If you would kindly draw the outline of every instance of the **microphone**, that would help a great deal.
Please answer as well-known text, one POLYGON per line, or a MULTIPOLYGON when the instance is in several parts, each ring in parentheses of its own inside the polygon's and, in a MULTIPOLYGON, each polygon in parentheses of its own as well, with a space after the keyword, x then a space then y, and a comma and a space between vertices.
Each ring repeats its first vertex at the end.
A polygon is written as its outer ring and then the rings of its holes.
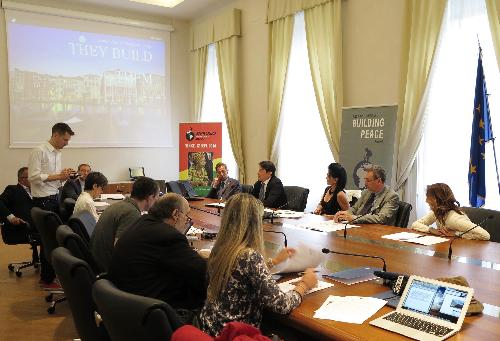
POLYGON ((285 233, 280 231, 266 230, 262 230, 265 232, 273 233, 278 234, 282 234, 284 237, 284 244, 286 248, 288 244, 287 241, 287 237, 285 233))
POLYGON ((372 214, 378 209, 379 209, 380 205, 377 207, 362 215, 358 216, 350 221, 346 222, 344 226, 344 239, 346 239, 347 235, 347 225, 358 220, 359 219, 367 215, 372 214))
POLYGON ((490 219, 493 219, 494 217, 493 215, 489 215, 481 221, 481 222, 461 233, 452 238, 449 245, 448 256, 448 260, 451 260, 452 252, 452 245, 455 239, 462 237, 465 234, 476 228, 481 225, 486 221, 490 219))
MULTIPOLYGON (((287 206, 292 203, 294 203, 300 199, 300 196, 297 196, 292 199, 293 200, 288 200, 283 204, 279 206, 278 207, 273 209, 269 217, 267 218, 270 218, 270 223, 273 224, 274 222, 274 212, 277 210, 281 209, 286 206, 287 206)), ((265 216, 264 214, 264 218, 266 218, 265 216)))
POLYGON ((386 263, 384 258, 380 256, 376 256, 363 254, 347 253, 344 252, 334 251, 323 247, 322 252, 326 254, 331 253, 344 255, 361 257, 378 259, 382 260, 383 264, 383 271, 385 272, 387 269, 386 263))
POLYGON ((200 208, 195 206, 189 205, 190 208, 196 210, 210 214, 217 216, 220 216, 220 212, 216 213, 206 210, 200 208))

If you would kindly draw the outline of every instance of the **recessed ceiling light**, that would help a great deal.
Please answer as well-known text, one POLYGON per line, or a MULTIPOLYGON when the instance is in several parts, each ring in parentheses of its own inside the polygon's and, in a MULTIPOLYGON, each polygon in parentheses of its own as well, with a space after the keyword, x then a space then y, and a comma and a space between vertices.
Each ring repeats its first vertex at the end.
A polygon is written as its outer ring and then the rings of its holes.
POLYGON ((128 0, 130 1, 147 4, 165 7, 172 8, 176 6, 180 3, 184 1, 185 0, 128 0))

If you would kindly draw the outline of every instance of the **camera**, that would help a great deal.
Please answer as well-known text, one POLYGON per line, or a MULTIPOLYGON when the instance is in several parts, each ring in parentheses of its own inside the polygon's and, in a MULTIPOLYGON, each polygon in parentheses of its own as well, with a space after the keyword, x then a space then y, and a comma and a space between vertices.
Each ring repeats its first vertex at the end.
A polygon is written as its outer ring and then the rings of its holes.
POLYGON ((80 176, 79 175, 76 171, 75 173, 71 173, 69 177, 71 179, 76 179, 80 176))

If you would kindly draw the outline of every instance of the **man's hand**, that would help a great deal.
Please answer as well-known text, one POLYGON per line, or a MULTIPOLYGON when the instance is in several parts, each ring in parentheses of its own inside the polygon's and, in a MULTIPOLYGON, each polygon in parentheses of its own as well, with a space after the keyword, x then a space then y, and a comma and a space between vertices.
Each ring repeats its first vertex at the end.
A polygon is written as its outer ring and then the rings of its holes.
POLYGON ((65 180, 69 179, 72 174, 76 173, 76 171, 74 169, 70 168, 64 168, 59 175, 59 179, 61 180, 65 180))
POLYGON ((14 216, 10 218, 8 218, 8 219, 11 224, 16 225, 27 224, 24 220, 15 216, 14 216))
POLYGON ((212 185, 210 185, 214 188, 216 188, 218 185, 220 181, 218 177, 216 178, 214 178, 212 182, 212 185))
POLYGON ((348 211, 339 211, 334 215, 334 219, 336 222, 345 221, 350 221, 354 219, 354 216, 348 211))

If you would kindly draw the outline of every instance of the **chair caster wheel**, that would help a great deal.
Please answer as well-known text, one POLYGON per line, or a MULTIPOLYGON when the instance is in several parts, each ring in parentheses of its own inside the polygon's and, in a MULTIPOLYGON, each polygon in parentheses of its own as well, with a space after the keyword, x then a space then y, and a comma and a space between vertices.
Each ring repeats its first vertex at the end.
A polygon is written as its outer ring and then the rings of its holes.
POLYGON ((45 297, 46 302, 51 302, 53 298, 53 294, 50 294, 45 297))
POLYGON ((15 272, 15 273, 18 278, 22 277, 22 272, 18 270, 18 271, 15 272))
POLYGON ((13 270, 14 272, 14 266, 11 264, 8 265, 8 270, 12 272, 13 270))
POLYGON ((55 310, 55 305, 53 302, 51 305, 47 310, 48 314, 54 314, 55 310))

